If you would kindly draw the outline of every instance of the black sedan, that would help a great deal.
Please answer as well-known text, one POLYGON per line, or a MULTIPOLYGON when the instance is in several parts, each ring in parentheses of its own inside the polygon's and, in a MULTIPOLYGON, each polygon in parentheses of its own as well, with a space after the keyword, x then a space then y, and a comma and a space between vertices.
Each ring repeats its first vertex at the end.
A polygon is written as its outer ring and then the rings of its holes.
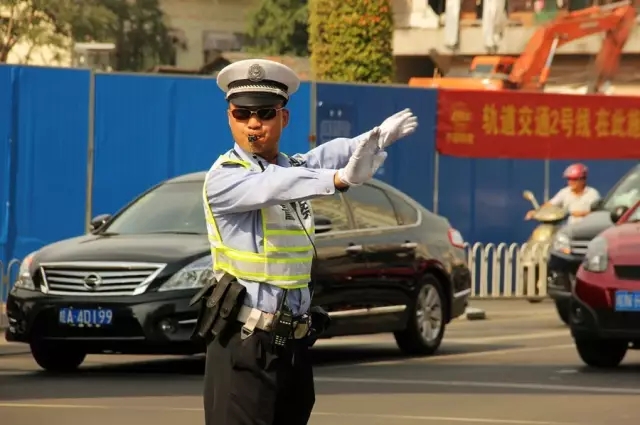
MULTIPOLYGON (((190 339, 198 309, 187 305, 203 282, 211 277, 211 259, 201 198, 205 173, 194 173, 167 180, 142 194, 113 216, 101 215, 92 220, 92 233, 48 245, 26 257, 6 304, 10 327, 6 330, 6 340, 28 343, 36 362, 46 370, 74 370, 89 353, 190 354, 203 352, 205 348, 190 339)), ((311 201, 316 217, 317 261, 313 264, 314 302, 326 309, 334 319, 326 337, 393 332, 401 350, 407 353, 427 355, 435 352, 441 344, 447 323, 464 313, 470 293, 470 272, 466 264, 462 237, 444 218, 430 212, 402 193, 384 183, 374 180, 367 184, 311 201)))

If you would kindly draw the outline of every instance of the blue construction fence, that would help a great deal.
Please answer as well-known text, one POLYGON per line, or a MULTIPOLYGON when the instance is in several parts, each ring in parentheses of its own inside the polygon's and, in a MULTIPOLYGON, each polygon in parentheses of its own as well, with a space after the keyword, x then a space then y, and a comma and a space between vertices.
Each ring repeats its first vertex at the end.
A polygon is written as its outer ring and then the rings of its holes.
MULTIPOLYGON (((91 128, 95 146, 91 209, 93 215, 115 212, 142 191, 165 179, 185 173, 208 169, 217 156, 231 146, 224 99, 213 78, 158 75, 105 73, 93 74, 88 70, 11 66, 0 66, 0 234, 0 262, 23 257, 30 252, 52 242, 84 233, 89 133, 91 128)), ((308 151, 312 134, 322 143, 335 137, 352 137, 368 130, 396 111, 409 106, 419 118, 420 125, 416 133, 390 148, 389 157, 377 177, 400 189, 432 210, 434 202, 434 174, 437 90, 403 87, 305 82, 289 104, 293 118, 283 135, 282 150, 289 153, 308 151)), ((447 217, 469 242, 524 242, 535 225, 522 219, 530 205, 520 194, 528 188, 541 200, 544 192, 544 161, 482 160, 439 157, 438 213, 447 217)), ((636 161, 585 161, 591 169, 591 183, 604 194, 636 161)), ((550 161, 550 190, 552 194, 563 186, 561 172, 571 161, 550 161)))

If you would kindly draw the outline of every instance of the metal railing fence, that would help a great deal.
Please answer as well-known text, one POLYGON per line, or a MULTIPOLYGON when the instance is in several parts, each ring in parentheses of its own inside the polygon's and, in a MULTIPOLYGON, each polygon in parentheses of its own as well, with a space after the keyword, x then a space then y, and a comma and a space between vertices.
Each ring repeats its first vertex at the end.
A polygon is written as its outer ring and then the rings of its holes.
POLYGON ((472 298, 525 298, 535 300, 547 297, 546 279, 547 275, 547 260, 550 247, 550 243, 519 244, 515 243, 509 244, 504 243, 496 244, 490 243, 485 245, 481 243, 476 243, 472 245, 466 244, 467 261, 472 277, 472 298))

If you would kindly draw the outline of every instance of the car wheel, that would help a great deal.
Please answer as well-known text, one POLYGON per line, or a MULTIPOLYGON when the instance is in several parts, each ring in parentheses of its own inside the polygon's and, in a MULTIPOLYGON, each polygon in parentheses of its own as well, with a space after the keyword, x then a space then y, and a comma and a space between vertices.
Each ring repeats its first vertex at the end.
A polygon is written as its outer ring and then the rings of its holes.
POLYGON ((400 350, 406 354, 413 355, 430 355, 436 352, 440 346, 445 330, 445 321, 444 294, 440 283, 433 275, 427 274, 420 280, 416 297, 410 308, 410 313, 406 329, 395 333, 394 336, 400 350))
POLYGON ((70 372, 76 370, 83 362, 87 354, 81 349, 64 344, 38 341, 39 342, 32 342, 30 345, 32 355, 37 364, 46 371, 55 372, 70 372))
POLYGON ((570 322, 570 306, 568 302, 556 301, 555 304, 556 309, 558 314, 560 318, 564 323, 568 325, 570 322))
POLYGON ((628 349, 628 342, 619 340, 584 340, 580 339, 575 341, 575 344, 579 355, 585 364, 592 367, 599 368, 611 368, 616 367, 623 361, 628 349))

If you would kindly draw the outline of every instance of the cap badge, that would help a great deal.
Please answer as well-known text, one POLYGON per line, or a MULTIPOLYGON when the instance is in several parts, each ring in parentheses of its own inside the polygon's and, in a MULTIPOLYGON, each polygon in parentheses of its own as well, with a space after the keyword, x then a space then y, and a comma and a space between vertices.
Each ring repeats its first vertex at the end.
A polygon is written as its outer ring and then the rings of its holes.
POLYGON ((265 77, 265 71, 263 67, 258 64, 254 64, 249 67, 247 76, 250 81, 257 82, 263 80, 265 77))

